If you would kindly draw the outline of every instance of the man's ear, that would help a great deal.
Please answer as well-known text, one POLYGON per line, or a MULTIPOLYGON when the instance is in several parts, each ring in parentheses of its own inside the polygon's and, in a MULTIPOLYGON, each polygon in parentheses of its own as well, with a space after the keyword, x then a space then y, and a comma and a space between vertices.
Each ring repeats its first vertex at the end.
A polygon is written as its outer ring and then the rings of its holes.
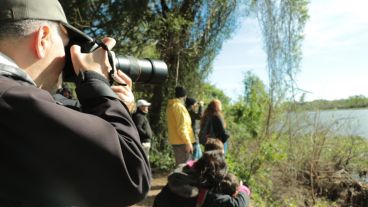
POLYGON ((35 35, 35 37, 34 46, 37 58, 41 59, 44 58, 48 49, 51 44, 51 30, 50 26, 46 25, 42 25, 37 31, 35 35))

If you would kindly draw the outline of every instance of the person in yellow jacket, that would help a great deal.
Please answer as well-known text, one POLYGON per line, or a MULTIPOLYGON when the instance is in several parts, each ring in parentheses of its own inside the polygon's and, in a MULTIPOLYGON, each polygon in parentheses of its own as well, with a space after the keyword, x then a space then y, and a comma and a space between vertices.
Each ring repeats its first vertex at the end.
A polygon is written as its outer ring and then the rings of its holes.
POLYGON ((182 87, 179 86, 175 88, 175 98, 169 100, 166 111, 168 128, 168 134, 169 144, 171 144, 173 148, 176 164, 177 165, 182 164, 180 163, 185 163, 192 158, 193 148, 193 144, 195 141, 195 139, 191 124, 191 118, 184 104, 187 95, 186 90, 182 87))

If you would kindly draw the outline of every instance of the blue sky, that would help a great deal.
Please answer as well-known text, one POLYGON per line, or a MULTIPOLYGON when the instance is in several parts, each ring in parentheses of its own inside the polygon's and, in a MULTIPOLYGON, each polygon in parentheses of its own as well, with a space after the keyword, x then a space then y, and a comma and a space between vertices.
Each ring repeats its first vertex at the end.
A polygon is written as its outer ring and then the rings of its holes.
MULTIPOLYGON (((309 6, 309 12, 310 18, 307 23, 304 32, 305 38, 303 44, 303 59, 301 63, 300 71, 297 76, 297 83, 299 88, 309 92, 305 95, 307 100, 324 99, 330 100, 346 98, 355 95, 364 95, 368 98, 368 0, 311 0, 309 6)), ((257 75, 267 84, 266 60, 266 56, 262 48, 262 41, 261 36, 256 19, 245 19, 232 38, 225 42, 220 53, 216 58, 213 67, 213 72, 208 80, 216 86, 221 89, 230 97, 235 100, 243 91, 242 81, 245 72, 250 70, 257 75)))

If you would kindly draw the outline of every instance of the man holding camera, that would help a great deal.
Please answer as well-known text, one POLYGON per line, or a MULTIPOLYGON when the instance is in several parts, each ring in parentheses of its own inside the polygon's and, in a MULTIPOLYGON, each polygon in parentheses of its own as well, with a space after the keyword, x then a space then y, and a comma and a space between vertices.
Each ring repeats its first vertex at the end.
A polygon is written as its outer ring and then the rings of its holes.
POLYGON ((71 46, 70 57, 66 57, 64 48, 72 38, 91 40, 87 35, 68 24, 62 8, 57 0, 0 0, 0 167, 0 206, 86 206, 91 207, 112 206, 127 206, 138 202, 145 197, 150 187, 151 176, 149 163, 140 144, 139 135, 127 109, 135 101, 131 90, 132 80, 119 70, 114 76, 119 85, 110 86, 108 73, 112 68, 105 49, 113 49, 116 40, 106 37, 102 41, 108 48, 99 48, 90 53, 81 53, 81 47, 77 45, 71 46), (81 105, 81 112, 59 105, 54 101, 50 93, 55 89, 67 58, 71 58, 75 71, 78 76, 76 83, 76 92, 81 105))

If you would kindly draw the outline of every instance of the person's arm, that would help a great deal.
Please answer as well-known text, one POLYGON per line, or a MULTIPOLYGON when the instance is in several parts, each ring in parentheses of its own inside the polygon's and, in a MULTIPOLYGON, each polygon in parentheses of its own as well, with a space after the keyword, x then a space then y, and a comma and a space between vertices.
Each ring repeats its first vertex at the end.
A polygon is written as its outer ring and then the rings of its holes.
POLYGON ((153 134, 150 124, 147 117, 145 117, 146 122, 145 126, 146 130, 145 130, 147 133, 147 138, 150 139, 152 138, 153 134))
POLYGON ((248 207, 249 205, 250 199, 248 195, 242 192, 238 193, 235 198, 229 195, 219 194, 214 193, 209 191, 206 196, 205 200, 202 207, 248 207))
MULTIPOLYGON (((95 115, 107 121, 114 129, 107 129, 111 132, 109 133, 100 128, 101 133, 98 137, 100 139, 110 134, 111 138, 117 135, 119 145, 112 140, 104 139, 101 144, 111 148, 114 151, 107 151, 119 159, 121 169, 115 169, 117 177, 111 176, 111 182, 115 182, 115 185, 107 185, 103 194, 107 199, 98 206, 106 205, 111 201, 111 206, 116 205, 129 205, 137 202, 143 199, 148 192, 150 185, 151 175, 149 163, 141 147, 139 137, 136 129, 129 113, 128 107, 118 99, 112 97, 116 94, 121 98, 121 91, 115 87, 108 93, 109 87, 102 89, 102 87, 97 79, 92 78, 92 81, 87 81, 77 84, 77 93, 82 105, 83 112, 95 115), (100 87, 94 88, 97 84, 100 87), (122 195, 117 195, 118 191, 122 195), (113 89, 114 94, 110 93, 113 89), (92 87, 88 87, 90 83, 92 87), (112 192, 107 192, 112 189, 112 192), (108 191, 106 188, 110 188, 108 191)), ((99 130, 100 125, 96 123, 91 125, 99 130)), ((95 203, 101 200, 101 193, 96 199, 95 203)), ((110 176, 114 174, 112 168, 109 172, 110 176)), ((106 183, 106 178, 100 181, 106 183)), ((90 134, 98 134, 96 131, 90 134)))
MULTIPOLYGON (((110 64, 107 55, 106 50, 100 47, 91 53, 81 53, 79 46, 73 45, 71 48, 71 57, 76 74, 82 75, 92 71, 104 77, 103 81, 105 84, 100 83, 101 79, 92 77, 92 81, 87 80, 77 81, 77 93, 84 112, 95 115, 106 121, 112 126, 114 130, 110 130, 111 135, 114 136, 116 131, 119 144, 115 143, 111 140, 104 139, 102 145, 107 146, 114 144, 114 148, 119 147, 112 152, 113 155, 117 155, 120 163, 120 172, 116 169, 117 176, 122 176, 119 185, 119 177, 116 178, 118 182, 115 182, 116 191, 124 195, 121 197, 111 192, 109 196, 107 191, 103 193, 106 197, 105 203, 101 202, 100 206, 108 206, 109 201, 112 205, 129 205, 137 202, 143 199, 150 189, 151 173, 149 163, 141 146, 138 133, 130 115, 130 110, 134 105, 134 96, 132 92, 132 82, 130 78, 120 70, 115 69, 114 78, 115 81, 121 85, 114 85, 110 87, 109 83, 107 79, 112 78, 107 74, 111 72, 111 67, 116 67, 110 64), (111 99, 114 103, 113 107, 108 106, 111 99), (100 81, 93 82, 97 79, 100 81), (84 84, 87 84, 84 89, 84 84)), ((110 38, 102 39, 107 48, 112 49, 115 44, 115 40, 110 38)), ((101 200, 100 196, 97 195, 97 199, 101 200)), ((94 127, 98 130, 97 123, 94 127)), ((95 201, 94 205, 99 202, 95 201)), ((104 136, 100 135, 100 139, 104 136)))

